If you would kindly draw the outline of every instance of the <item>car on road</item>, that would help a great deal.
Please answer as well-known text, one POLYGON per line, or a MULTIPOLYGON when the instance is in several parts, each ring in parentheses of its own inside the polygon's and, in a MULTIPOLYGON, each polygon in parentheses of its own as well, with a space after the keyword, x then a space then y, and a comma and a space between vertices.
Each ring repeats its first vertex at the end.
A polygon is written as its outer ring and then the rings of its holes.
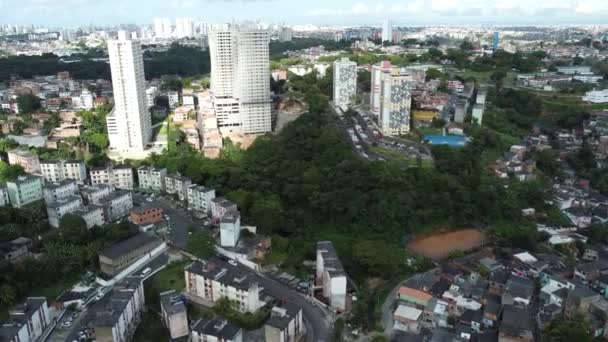
POLYGON ((228 262, 229 264, 233 266, 237 266, 238 265, 236 261, 232 259, 231 258, 228 262))
POLYGON ((144 269, 141 274, 144 275, 146 275, 150 273, 151 272, 151 268, 149 267, 148 267, 144 269))
POLYGON ((153 200, 153 199, 149 197, 147 198, 146 199, 147 202, 152 202, 153 200))

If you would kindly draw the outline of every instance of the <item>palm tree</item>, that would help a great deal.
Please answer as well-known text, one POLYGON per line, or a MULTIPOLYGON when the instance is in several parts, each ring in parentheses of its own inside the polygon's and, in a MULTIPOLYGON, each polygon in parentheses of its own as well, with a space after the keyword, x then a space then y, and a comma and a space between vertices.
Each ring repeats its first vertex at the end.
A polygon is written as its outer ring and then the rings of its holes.
POLYGON ((15 289, 11 286, 7 284, 0 286, 0 303, 6 307, 10 307, 14 305, 16 301, 17 294, 15 289))

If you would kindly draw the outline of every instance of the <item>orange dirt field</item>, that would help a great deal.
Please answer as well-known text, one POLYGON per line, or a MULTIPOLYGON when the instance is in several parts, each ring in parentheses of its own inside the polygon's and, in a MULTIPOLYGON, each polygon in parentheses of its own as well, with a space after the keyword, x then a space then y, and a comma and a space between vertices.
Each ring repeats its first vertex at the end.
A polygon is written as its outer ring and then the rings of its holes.
POLYGON ((415 239, 407 245, 408 249, 414 252, 435 260, 440 260, 448 257, 450 253, 458 250, 463 251, 467 251, 479 247, 488 242, 486 235, 480 231, 475 229, 462 229, 464 230, 451 231, 443 233, 435 234, 415 239))

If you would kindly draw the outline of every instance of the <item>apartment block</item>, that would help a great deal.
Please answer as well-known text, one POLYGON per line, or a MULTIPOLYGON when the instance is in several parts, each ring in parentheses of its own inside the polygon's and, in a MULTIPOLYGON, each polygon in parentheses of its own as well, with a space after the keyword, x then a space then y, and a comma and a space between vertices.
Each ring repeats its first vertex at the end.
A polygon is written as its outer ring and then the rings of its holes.
POLYGON ((6 205, 10 204, 10 201, 8 192, 7 188, 3 187, 0 187, 0 207, 6 206, 6 205))
POLYGON ((24 342, 37 341, 43 334, 51 322, 50 314, 46 298, 42 297, 28 297, 24 303, 17 305, 14 309, 9 312, 9 318, 7 321, 0 323, 0 339, 3 341, 18 342, 24 342))
POLYGON ((211 200, 211 210, 212 218, 217 220, 221 220, 226 213, 230 211, 237 211, 237 205, 229 200, 223 197, 218 197, 211 200))
POLYGON ((232 210, 225 213, 222 217, 220 221, 220 245, 223 247, 236 247, 240 236, 241 225, 240 224, 240 212, 232 210))
POLYGON ((303 321, 302 309, 298 305, 288 302, 277 306, 273 307, 269 318, 266 322, 264 328, 266 342, 298 342, 306 330, 303 321))
POLYGON ((316 284, 322 286, 323 292, 323 296, 327 298, 331 307, 339 311, 344 311, 346 307, 347 277, 343 267, 337 255, 337 253, 331 241, 321 241, 317 243, 316 262, 316 284))
POLYGON ((154 249, 162 243, 159 239, 140 232, 135 236, 119 242, 99 252, 98 258, 101 271, 107 275, 114 276, 140 258, 154 249))
POLYGON ((97 184, 99 185, 92 186, 81 190, 81 194, 83 195, 84 199, 87 204, 100 204, 102 200, 108 196, 115 191, 114 185, 108 184, 97 184))
POLYGON ((40 163, 41 173, 44 179, 48 182, 58 182, 63 180, 70 179, 77 181, 79 183, 84 183, 87 178, 86 167, 84 161, 70 160, 59 160, 55 161, 41 161, 40 163))
POLYGON ((118 190, 107 197, 100 202, 100 204, 104 209, 104 216, 107 222, 112 222, 117 220, 127 215, 133 207, 132 193, 128 191, 124 190, 118 190))
POLYGON ((410 71, 403 68, 393 67, 387 60, 372 67, 372 91, 370 101, 370 109, 378 118, 378 124, 381 130, 384 135, 397 135, 404 134, 410 131, 411 101, 411 95, 410 91, 411 85, 414 79, 410 71))
POLYGON ((146 225, 153 224, 159 222, 163 219, 163 209, 159 207, 144 206, 133 208, 130 212, 130 216, 133 223, 139 225, 146 225))
POLYGON ((90 170, 91 185, 106 184, 112 185, 119 189, 132 190, 134 187, 134 180, 133 171, 130 167, 126 166, 107 166, 109 167, 95 168, 90 170))
POLYGON ((193 184, 187 188, 188 208, 195 211, 207 214, 211 212, 212 201, 215 197, 215 190, 198 185, 193 184))
POLYGON ((165 177, 166 193, 171 194, 177 194, 178 198, 182 201, 188 198, 188 187, 191 187, 192 181, 188 178, 177 174, 175 175, 169 175, 165 177))
POLYGON ((174 290, 170 290, 162 293, 160 293, 160 298, 161 310, 164 323, 170 333, 171 339, 177 339, 189 335, 190 333, 188 321, 187 309, 181 294, 174 290))
POLYGON ((166 187, 165 178, 167 174, 167 170, 163 168, 164 169, 153 167, 143 166, 137 169, 138 173, 138 180, 139 188, 144 189, 160 192, 164 192, 166 187))
POLYGON ((34 202, 43 199, 43 178, 36 176, 29 175, 27 176, 20 176, 16 181, 10 181, 6 183, 8 193, 12 206, 18 208, 34 202))
POLYGON ((61 218, 65 215, 73 212, 83 207, 82 197, 73 195, 72 196, 68 196, 49 203, 48 202, 46 208, 48 217, 49 225, 58 229, 61 218))
POLYGON ((11 165, 19 165, 23 168, 26 173, 33 174, 40 174, 40 163, 38 155, 28 151, 20 150, 12 150, 7 152, 8 156, 8 163, 11 165))
POLYGON ((63 180, 58 182, 47 184, 44 186, 43 191, 45 202, 48 204, 65 198, 71 196, 78 194, 78 186, 75 180, 63 180))
POLYGON ((204 320, 200 319, 192 325, 191 342, 243 342, 243 336, 242 329, 229 323, 225 319, 218 317, 212 318, 214 319, 204 320))
POLYGON ((101 227, 107 223, 105 217, 104 212, 104 208, 101 206, 93 204, 88 206, 77 210, 71 213, 80 217, 84 220, 86 224, 88 229, 95 227, 101 227))
POLYGON ((333 81, 333 99, 336 106, 337 107, 344 111, 354 104, 355 96, 356 98, 357 78, 357 64, 351 61, 347 58, 342 58, 342 59, 335 61, 333 65, 334 76, 333 81))
POLYGON ((260 298, 260 289, 258 284, 250 274, 218 259, 214 259, 207 261, 196 261, 185 268, 186 293, 191 296, 201 298, 206 301, 214 303, 223 298, 227 298, 238 303, 238 310, 242 312, 254 312, 265 304, 260 298))

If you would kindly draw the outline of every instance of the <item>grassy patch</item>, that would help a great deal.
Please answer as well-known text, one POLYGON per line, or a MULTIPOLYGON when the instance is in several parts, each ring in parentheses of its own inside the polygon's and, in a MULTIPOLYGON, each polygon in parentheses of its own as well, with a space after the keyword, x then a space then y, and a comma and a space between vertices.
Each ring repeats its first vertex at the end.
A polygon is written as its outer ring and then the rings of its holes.
POLYGON ((132 341, 139 342, 164 342, 170 340, 170 337, 168 331, 164 326, 162 322, 161 318, 157 313, 152 310, 147 310, 149 311, 144 312, 143 318, 136 330, 132 341))
POLYGON ((378 146, 374 146, 376 147, 371 147, 371 150, 376 153, 389 160, 403 164, 407 165, 409 167, 420 167, 427 168, 432 167, 432 162, 428 160, 422 160, 418 161, 417 159, 410 158, 403 153, 399 151, 394 150, 385 148, 378 146))
POLYGON ((422 137, 426 135, 442 135, 442 130, 437 128, 427 127, 420 127, 416 129, 419 135, 422 137))
POLYGON ((153 285, 158 287, 161 292, 169 290, 183 291, 185 287, 184 268, 190 262, 183 261, 170 263, 166 268, 162 270, 153 276, 149 281, 153 285))

